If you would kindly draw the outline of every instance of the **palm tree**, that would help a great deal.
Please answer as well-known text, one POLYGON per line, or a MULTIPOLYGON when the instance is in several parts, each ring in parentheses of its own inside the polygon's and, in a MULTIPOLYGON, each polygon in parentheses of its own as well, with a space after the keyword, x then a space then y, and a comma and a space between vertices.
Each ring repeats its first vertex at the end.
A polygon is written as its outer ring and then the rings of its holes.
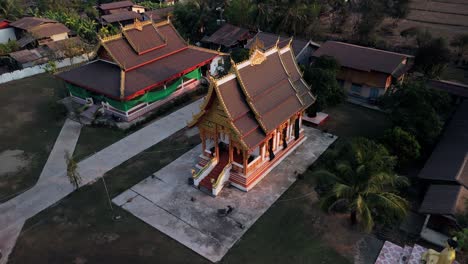
POLYGON ((345 205, 349 212, 351 224, 354 225, 359 222, 367 232, 371 231, 375 223, 376 217, 388 220, 400 219, 406 215, 408 208, 408 202, 396 193, 399 187, 408 186, 408 181, 406 177, 398 176, 392 171, 394 159, 383 146, 369 140, 360 138, 355 140, 343 151, 338 152, 339 156, 346 158, 337 162, 335 166, 328 170, 318 170, 314 174, 318 179, 318 184, 328 190, 321 200, 321 208, 328 211, 335 209, 337 205, 345 205))

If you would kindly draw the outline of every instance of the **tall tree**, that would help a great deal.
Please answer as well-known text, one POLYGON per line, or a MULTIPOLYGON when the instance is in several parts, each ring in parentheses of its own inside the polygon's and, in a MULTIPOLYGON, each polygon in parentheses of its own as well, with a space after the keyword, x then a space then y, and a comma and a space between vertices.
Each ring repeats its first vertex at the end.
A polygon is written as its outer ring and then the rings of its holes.
POLYGON ((23 11, 21 7, 19 2, 15 0, 0 0, 0 17, 11 20, 16 20, 23 16, 23 11))
POLYGON ((445 40, 441 38, 437 38, 429 40, 425 43, 421 43, 418 49, 416 54, 415 61, 416 67, 424 73, 427 77, 432 78, 436 78, 441 75, 447 66, 450 60, 450 51, 447 44, 445 40))
POLYGON ((382 98, 382 107, 390 111, 390 115, 394 125, 402 128, 406 131, 414 135, 423 148, 426 149, 434 143, 441 131, 443 122, 450 112, 451 108, 451 100, 449 95, 445 92, 427 88, 423 79, 416 81, 409 81, 405 82, 400 86, 387 91, 387 92, 382 98))
POLYGON ((383 142, 390 152, 398 158, 398 164, 401 169, 407 166, 412 162, 416 160, 420 157, 420 151, 421 147, 415 136, 399 127, 393 127, 395 128, 386 131, 383 140, 383 142))
POLYGON ((311 67, 307 67, 304 73, 304 79, 311 87, 313 93, 317 99, 316 101, 307 111, 310 116, 314 116, 316 112, 328 107, 334 106, 344 101, 346 96, 343 88, 339 84, 336 78, 341 65, 332 57, 328 56, 321 56, 315 60, 311 67))
POLYGON ((355 139, 342 150, 338 152, 337 160, 335 167, 317 171, 313 174, 318 178, 318 184, 326 189, 325 194, 321 199, 321 207, 326 211, 334 210, 337 205, 344 205, 348 210, 351 224, 360 223, 366 231, 371 231, 376 222, 391 222, 400 219, 406 215, 408 208, 408 202, 402 197, 398 195, 398 188, 410 185, 406 177, 398 176, 393 172, 394 159, 383 146, 364 138, 355 139))

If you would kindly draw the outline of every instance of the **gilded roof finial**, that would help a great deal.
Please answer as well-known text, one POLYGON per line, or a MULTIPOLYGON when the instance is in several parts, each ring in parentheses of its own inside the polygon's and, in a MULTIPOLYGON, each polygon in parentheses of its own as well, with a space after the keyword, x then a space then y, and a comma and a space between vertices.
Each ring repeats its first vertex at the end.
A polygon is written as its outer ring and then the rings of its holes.
POLYGON ((278 45, 280 41, 280 37, 279 35, 275 44, 275 47, 278 48, 278 45))
POLYGON ((264 43, 257 37, 255 37, 255 38, 252 44, 251 43, 250 52, 249 50, 250 55, 254 53, 255 50, 260 49, 258 50, 263 50, 264 48, 264 43))
POLYGON ((289 41, 288 46, 291 47, 293 40, 294 36, 292 36, 289 41))

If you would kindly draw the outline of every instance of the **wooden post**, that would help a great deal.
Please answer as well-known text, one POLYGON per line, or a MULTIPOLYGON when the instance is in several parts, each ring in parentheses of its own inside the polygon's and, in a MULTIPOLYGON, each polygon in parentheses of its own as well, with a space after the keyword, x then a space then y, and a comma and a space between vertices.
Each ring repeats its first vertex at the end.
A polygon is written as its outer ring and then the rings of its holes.
POLYGON ((200 131, 200 134, 202 142, 202 154, 205 155, 206 146, 206 142, 205 133, 202 131, 200 131))
POLYGON ((248 161, 247 151, 245 150, 243 150, 243 160, 244 174, 247 175, 247 171, 248 161))
POLYGON ((229 141, 230 145, 229 143, 229 162, 230 164, 233 160, 233 150, 234 152, 233 148, 231 138, 229 141))

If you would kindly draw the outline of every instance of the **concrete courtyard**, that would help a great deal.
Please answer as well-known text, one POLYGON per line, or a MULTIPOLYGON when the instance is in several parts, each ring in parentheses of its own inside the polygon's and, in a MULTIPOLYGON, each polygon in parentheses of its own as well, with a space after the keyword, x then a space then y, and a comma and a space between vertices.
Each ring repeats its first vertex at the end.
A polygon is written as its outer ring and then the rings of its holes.
POLYGON ((188 179, 201 151, 200 145, 189 151, 167 166, 113 199, 114 203, 128 211, 147 223, 213 262, 220 261, 228 251, 257 220, 297 179, 296 172, 300 174, 306 170, 337 138, 315 129, 305 127, 306 141, 295 150, 274 168, 260 183, 247 193, 241 191, 235 188, 224 188, 218 197, 214 198, 188 185, 188 179), (236 209, 227 217, 221 217, 217 216, 217 210, 225 208, 229 205, 236 209))

